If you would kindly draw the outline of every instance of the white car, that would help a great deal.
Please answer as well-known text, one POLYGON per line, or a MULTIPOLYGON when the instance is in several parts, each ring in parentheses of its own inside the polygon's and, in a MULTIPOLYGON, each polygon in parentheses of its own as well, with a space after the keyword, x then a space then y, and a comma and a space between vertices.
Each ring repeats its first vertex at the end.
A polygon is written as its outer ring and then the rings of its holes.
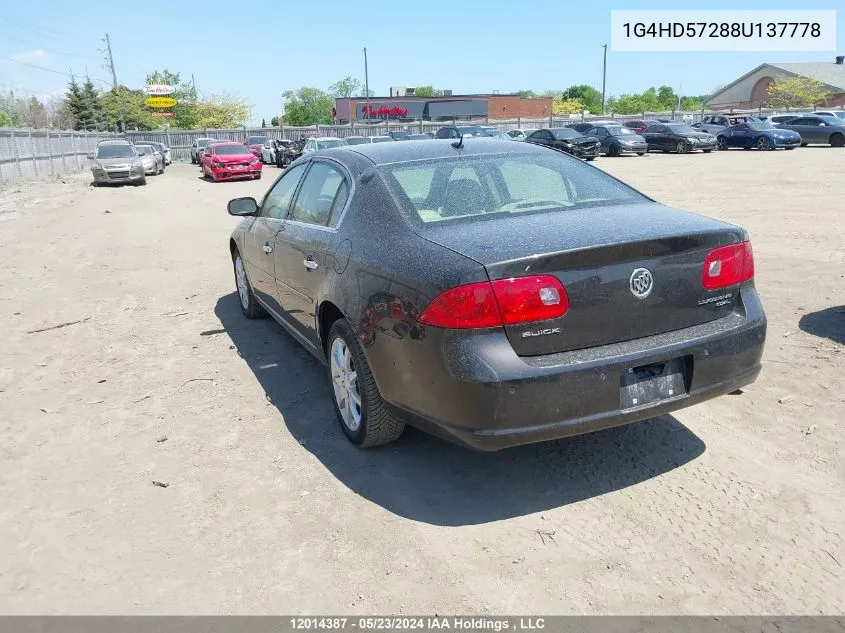
POLYGON ((303 150, 303 154, 319 150, 346 146, 347 144, 343 139, 334 137, 312 137, 307 141, 303 150))
POLYGON ((845 110, 818 110, 811 113, 811 114, 819 116, 832 116, 841 119, 845 120, 845 110))
POLYGON ((770 116, 764 119, 773 125, 776 126, 783 122, 793 118, 795 118, 799 115, 791 114, 779 114, 770 116))
POLYGON ((372 136, 368 137, 371 143, 392 142, 395 140, 390 136, 382 135, 380 136, 372 136))
POLYGON ((171 152, 170 148, 166 147, 164 143, 156 142, 147 142, 147 144, 151 145, 161 153, 162 153, 165 159, 165 165, 172 165, 171 152))
POLYGON ((516 140, 523 141, 534 132, 538 130, 535 129, 515 129, 507 132, 506 134, 512 138, 516 140))

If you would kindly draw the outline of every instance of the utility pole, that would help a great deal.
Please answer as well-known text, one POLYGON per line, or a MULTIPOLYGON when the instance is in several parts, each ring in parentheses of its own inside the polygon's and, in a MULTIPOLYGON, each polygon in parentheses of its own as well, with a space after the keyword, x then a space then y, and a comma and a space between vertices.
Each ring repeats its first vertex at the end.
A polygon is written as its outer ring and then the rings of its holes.
POLYGON ((603 60, 603 72, 602 89, 601 110, 601 114, 604 115, 605 111, 605 104, 606 82, 607 51, 607 44, 604 44, 603 47, 604 51, 603 60))
POLYGON ((192 81, 193 97, 194 101, 196 101, 197 97, 195 80, 194 78, 194 74, 192 73, 191 77, 192 81))
POLYGON ((367 111, 367 118, 369 118, 369 100, 368 75, 368 71, 367 50, 365 46, 363 49, 364 56, 365 74, 365 95, 366 99, 367 111))
POLYGON ((120 104, 121 128, 122 133, 126 131, 124 112, 124 105, 118 93, 118 84, 109 35, 106 33, 105 38, 105 42, 107 46, 107 52, 109 60, 108 65, 113 78, 113 87, 116 99, 118 99, 120 104))

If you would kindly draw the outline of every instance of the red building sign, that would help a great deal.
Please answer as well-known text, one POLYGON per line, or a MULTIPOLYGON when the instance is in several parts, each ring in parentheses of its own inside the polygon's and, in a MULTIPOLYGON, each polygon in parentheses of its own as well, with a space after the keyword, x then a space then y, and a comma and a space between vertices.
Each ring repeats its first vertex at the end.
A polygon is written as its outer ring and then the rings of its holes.
POLYGON ((362 105, 362 114, 367 117, 387 117, 391 116, 406 117, 408 114, 408 109, 397 107, 399 106, 387 107, 383 105, 376 107, 369 105, 362 105))

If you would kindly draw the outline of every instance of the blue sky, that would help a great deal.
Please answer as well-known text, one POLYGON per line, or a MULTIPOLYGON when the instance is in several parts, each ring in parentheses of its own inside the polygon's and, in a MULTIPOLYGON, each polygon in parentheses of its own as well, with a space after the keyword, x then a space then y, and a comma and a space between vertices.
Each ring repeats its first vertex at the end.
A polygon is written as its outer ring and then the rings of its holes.
MULTIPOLYGON (((459 6, 453 1, 355 3, 336 0, 304 2, 254 0, 245 4, 219 1, 154 3, 85 1, 84 6, 62 0, 41 0, 37 3, 5 3, 10 9, 0 9, 0 90, 14 89, 43 98, 63 91, 69 71, 110 82, 110 74, 103 66, 104 33, 110 33, 119 83, 140 88, 148 71, 165 67, 189 79, 193 72, 200 93, 236 92, 251 102, 253 122, 278 114, 283 90, 307 86, 323 88, 346 75, 364 79, 362 47, 368 48, 370 86, 381 97, 392 86, 432 85, 459 93, 508 92, 524 89, 545 90, 584 82, 601 88, 602 44, 609 41, 610 9, 679 9, 678 2, 568 2, 541 0, 525 3, 462 2, 459 6)), ((636 53, 608 51, 607 95, 640 91, 652 85, 670 85, 683 95, 708 93, 765 61, 811 61, 833 59, 833 53, 636 53)), ((711 0, 698 6, 709 9, 837 9, 838 54, 844 54, 845 14, 841 1, 797 2, 767 1, 719 2, 711 0)))

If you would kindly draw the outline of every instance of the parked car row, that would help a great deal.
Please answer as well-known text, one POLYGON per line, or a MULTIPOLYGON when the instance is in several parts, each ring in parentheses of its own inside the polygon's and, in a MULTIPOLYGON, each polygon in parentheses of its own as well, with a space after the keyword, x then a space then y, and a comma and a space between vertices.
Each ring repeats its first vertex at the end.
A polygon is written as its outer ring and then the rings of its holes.
POLYGON ((101 140, 88 157, 91 162, 91 169, 95 185, 112 184, 146 185, 146 176, 163 174, 169 162, 170 149, 157 142, 134 142, 124 139, 101 140))
MULTIPOLYGON (((637 119, 622 123, 610 120, 573 123, 559 127, 520 129, 503 132, 490 125, 456 124, 443 126, 434 133, 411 133, 406 130, 391 131, 385 135, 337 137, 321 136, 314 132, 295 141, 257 136, 248 136, 243 142, 198 138, 191 145, 191 162, 200 165, 205 175, 215 181, 236 178, 261 178, 261 164, 273 164, 284 169, 303 155, 320 150, 369 144, 437 139, 488 138, 527 142, 547 146, 590 162, 602 154, 609 157, 631 154, 642 156, 649 152, 658 151, 682 154, 699 151, 705 153, 733 148, 768 150, 780 148, 789 150, 812 143, 828 144, 835 147, 845 146, 845 112, 841 118, 835 111, 820 111, 809 115, 774 115, 768 120, 744 114, 709 115, 696 124, 664 119, 637 119)), ((146 144, 150 156, 145 159, 145 173, 154 173, 158 168, 155 156, 160 156, 163 164, 169 164, 169 150, 158 144, 146 144)))

